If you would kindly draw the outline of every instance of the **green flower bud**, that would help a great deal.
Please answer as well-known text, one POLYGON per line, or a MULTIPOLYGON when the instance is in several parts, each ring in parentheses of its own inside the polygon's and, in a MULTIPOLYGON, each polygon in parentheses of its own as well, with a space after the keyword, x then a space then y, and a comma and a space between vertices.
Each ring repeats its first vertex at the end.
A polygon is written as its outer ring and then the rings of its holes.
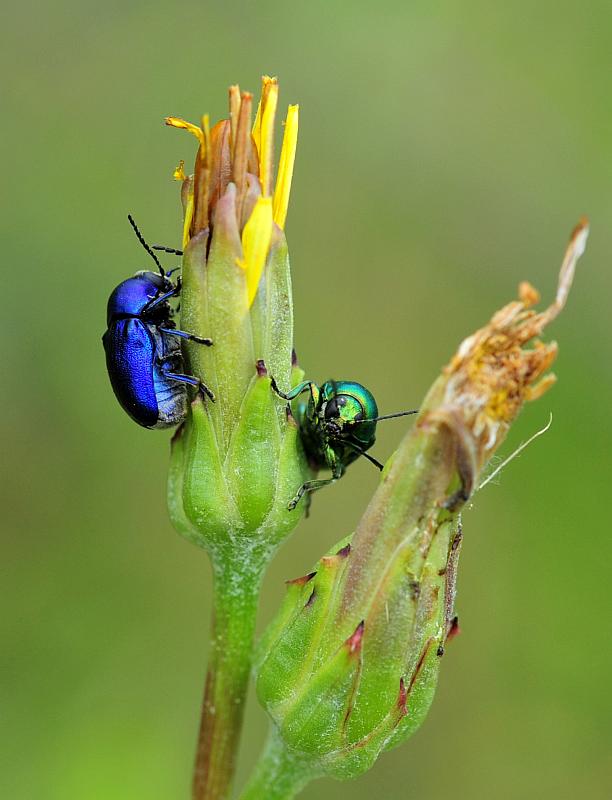
MULTIPOLYGON (((539 397, 553 380, 542 376, 556 356, 556 344, 542 344, 536 338, 564 306, 578 258, 584 248, 588 228, 584 222, 575 230, 562 265, 556 301, 546 310, 536 314, 530 307, 539 297, 527 283, 520 286, 520 299, 499 311, 485 327, 466 339, 427 395, 416 422, 384 470, 382 480, 353 536, 333 548, 306 577, 288 582, 286 602, 262 640, 258 660, 257 695, 273 721, 276 760, 297 775, 294 788, 317 774, 349 779, 370 768, 380 753, 406 739, 423 722, 432 701, 446 640, 458 630, 454 607, 456 577, 461 538, 460 510, 478 486, 483 469, 496 450, 525 401, 539 397)), ((272 781, 273 770, 269 765, 262 768, 244 797, 259 797, 265 780, 272 781)))
POLYGON ((187 367, 214 393, 215 403, 199 396, 192 403, 191 413, 173 441, 169 486, 169 506, 175 526, 186 536, 215 555, 235 546, 238 540, 255 561, 264 562, 281 539, 298 523, 300 514, 287 511, 287 500, 309 475, 294 422, 286 415, 285 404, 270 388, 270 375, 288 390, 292 379, 293 319, 289 259, 283 228, 285 222, 297 132, 297 107, 289 108, 276 190, 271 190, 274 117, 278 87, 274 79, 265 78, 263 95, 253 129, 250 122, 252 95, 230 89, 230 117, 210 129, 205 117, 200 127, 172 117, 166 123, 194 133, 199 143, 193 176, 187 177, 180 166, 174 176, 182 180, 182 198, 185 217, 181 297, 181 326, 191 333, 213 339, 212 348, 188 341, 185 345, 187 367))
POLYGON ((382 749, 407 737, 420 724, 430 706, 437 679, 439 662, 448 633, 453 629, 454 580, 461 536, 448 511, 441 511, 438 525, 425 528, 387 564, 372 595, 347 601, 351 595, 355 556, 350 544, 322 558, 314 573, 289 583, 286 601, 281 614, 283 622, 267 635, 267 645, 258 670, 257 694, 273 720, 287 748, 311 759, 313 772, 341 778, 353 777, 370 768, 382 749), (361 614, 367 615, 355 624, 361 614))

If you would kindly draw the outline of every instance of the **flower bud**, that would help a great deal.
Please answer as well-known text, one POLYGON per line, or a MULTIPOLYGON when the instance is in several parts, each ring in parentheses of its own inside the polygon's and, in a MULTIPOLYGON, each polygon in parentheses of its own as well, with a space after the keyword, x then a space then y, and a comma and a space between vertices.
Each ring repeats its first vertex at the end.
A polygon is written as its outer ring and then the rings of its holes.
POLYGON ((214 346, 206 348, 191 340, 185 343, 185 361, 191 375, 197 377, 214 393, 215 403, 198 395, 191 405, 191 413, 174 438, 169 483, 169 508, 176 527, 192 540, 215 553, 242 536, 245 548, 265 560, 272 548, 298 523, 300 513, 287 511, 287 501, 309 475, 294 421, 286 415, 285 403, 270 389, 271 375, 286 391, 292 386, 293 317, 289 260, 284 232, 297 138, 297 106, 289 107, 277 181, 273 190, 273 134, 278 92, 277 79, 265 78, 255 124, 251 128, 252 94, 230 87, 230 116, 210 129, 206 116, 198 126, 170 116, 166 123, 193 133, 199 143, 193 176, 186 176, 181 163, 174 176, 182 181, 181 198, 184 212, 181 299, 181 327, 190 333, 211 338, 214 346))
POLYGON ((556 301, 546 310, 537 314, 530 307, 539 297, 527 283, 520 286, 520 299, 497 312, 486 326, 464 341, 427 396, 416 423, 385 468, 381 482, 353 536, 333 548, 307 576, 289 582, 284 605, 262 640, 258 662, 257 692, 290 759, 308 767, 309 774, 351 778, 368 769, 380 753, 406 739, 422 722, 432 701, 446 640, 458 630, 454 609, 456 575, 461 539, 460 510, 478 485, 483 468, 499 446, 525 401, 539 397, 553 382, 550 376, 541 378, 555 357, 557 345, 540 343, 536 338, 563 307, 588 233, 583 222, 572 236, 561 270, 556 301))

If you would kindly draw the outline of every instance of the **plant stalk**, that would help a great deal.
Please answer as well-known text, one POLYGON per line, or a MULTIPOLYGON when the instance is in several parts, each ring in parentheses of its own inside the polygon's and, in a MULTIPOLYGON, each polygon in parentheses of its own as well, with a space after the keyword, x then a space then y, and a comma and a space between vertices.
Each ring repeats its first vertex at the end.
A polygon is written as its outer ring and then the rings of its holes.
POLYGON ((246 787, 240 796, 240 800, 287 800, 291 800, 312 780, 319 776, 312 771, 312 766, 308 765, 289 753, 275 730, 271 730, 267 744, 246 787))
POLYGON ((211 644, 195 763, 192 790, 193 800, 225 800, 229 797, 234 774, 250 673, 255 625, 259 593, 264 564, 250 562, 254 554, 244 552, 245 548, 237 552, 224 552, 217 557, 213 556, 214 594, 211 644))

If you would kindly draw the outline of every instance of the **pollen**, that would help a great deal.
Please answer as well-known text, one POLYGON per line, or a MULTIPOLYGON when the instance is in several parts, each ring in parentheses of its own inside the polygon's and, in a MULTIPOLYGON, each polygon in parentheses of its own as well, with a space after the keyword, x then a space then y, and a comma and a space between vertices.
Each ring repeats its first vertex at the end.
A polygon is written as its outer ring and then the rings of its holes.
POLYGON ((184 170, 184 160, 180 160, 179 164, 178 164, 173 173, 173 178, 177 181, 181 181, 181 182, 185 180, 187 176, 184 170))

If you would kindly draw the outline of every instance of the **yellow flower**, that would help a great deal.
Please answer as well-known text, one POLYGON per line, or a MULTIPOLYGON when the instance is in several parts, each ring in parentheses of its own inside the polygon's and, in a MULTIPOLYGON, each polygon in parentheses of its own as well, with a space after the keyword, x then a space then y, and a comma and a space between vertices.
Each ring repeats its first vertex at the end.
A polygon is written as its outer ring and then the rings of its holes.
POLYGON ((241 92, 237 84, 229 88, 229 118, 218 123, 210 130, 208 117, 203 117, 199 126, 177 117, 166 117, 166 125, 187 130, 196 138, 199 144, 193 175, 186 177, 181 163, 174 172, 174 177, 183 181, 184 226, 183 231, 183 250, 195 235, 206 229, 214 231, 215 207, 231 182, 236 186, 235 221, 241 238, 242 256, 235 262, 246 274, 249 307, 253 304, 270 250, 275 225, 283 231, 286 222, 297 144, 299 106, 292 105, 288 107, 277 178, 274 184, 274 132, 279 90, 277 78, 263 76, 262 91, 254 123, 251 128, 252 96, 249 92, 241 92))

